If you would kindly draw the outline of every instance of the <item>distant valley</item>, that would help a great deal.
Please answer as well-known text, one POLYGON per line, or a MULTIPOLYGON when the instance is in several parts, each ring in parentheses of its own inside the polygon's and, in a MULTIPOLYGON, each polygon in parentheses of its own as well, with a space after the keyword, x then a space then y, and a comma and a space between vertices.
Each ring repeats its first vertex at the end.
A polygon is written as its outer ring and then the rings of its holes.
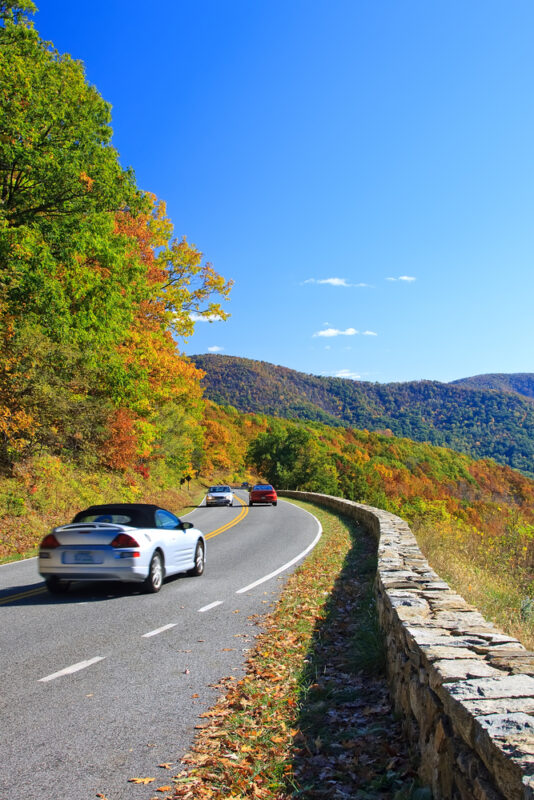
POLYGON ((534 374, 529 373, 480 375, 447 383, 428 381, 382 384, 311 375, 264 362, 224 355, 198 355, 191 358, 206 374, 202 382, 208 398, 221 405, 230 405, 243 412, 262 413, 285 418, 319 421, 330 425, 377 431, 448 447, 476 458, 490 458, 534 476, 534 374))

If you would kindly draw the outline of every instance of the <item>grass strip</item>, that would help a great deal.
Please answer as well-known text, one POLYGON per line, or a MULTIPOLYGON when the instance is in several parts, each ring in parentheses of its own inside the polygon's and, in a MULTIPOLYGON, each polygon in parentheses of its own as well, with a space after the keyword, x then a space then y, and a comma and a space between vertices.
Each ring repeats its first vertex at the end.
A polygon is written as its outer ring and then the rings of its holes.
POLYGON ((381 798, 422 800, 431 796, 425 789, 418 788, 414 756, 403 737, 400 724, 392 712, 384 672, 384 645, 378 626, 372 586, 376 570, 376 543, 358 524, 312 504, 296 502, 319 517, 324 533, 318 545, 301 566, 290 575, 274 611, 262 620, 262 630, 246 663, 246 674, 241 680, 229 679, 219 684, 223 693, 213 708, 203 714, 205 722, 199 729, 192 748, 182 761, 183 770, 173 779, 174 789, 168 798, 187 800, 213 798, 352 798, 362 800, 381 798))

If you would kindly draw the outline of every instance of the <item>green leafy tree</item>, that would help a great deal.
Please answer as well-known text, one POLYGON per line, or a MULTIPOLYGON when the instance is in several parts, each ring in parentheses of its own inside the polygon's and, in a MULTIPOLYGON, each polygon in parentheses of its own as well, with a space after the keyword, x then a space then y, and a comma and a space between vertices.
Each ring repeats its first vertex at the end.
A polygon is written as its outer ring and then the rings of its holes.
POLYGON ((111 211, 135 200, 136 192, 133 174, 121 168, 115 149, 111 146, 110 107, 86 80, 82 64, 66 54, 61 54, 40 39, 33 27, 24 19, 17 21, 15 6, 4 12, 4 24, 0 31, 0 73, 2 77, 0 97, 0 199, 2 216, 11 227, 48 221, 52 218, 104 210, 111 211))
POLYGON ((338 487, 338 479, 336 467, 311 432, 302 427, 273 425, 269 431, 260 435, 250 443, 247 454, 247 460, 270 482, 281 488, 307 490, 335 494, 338 487))

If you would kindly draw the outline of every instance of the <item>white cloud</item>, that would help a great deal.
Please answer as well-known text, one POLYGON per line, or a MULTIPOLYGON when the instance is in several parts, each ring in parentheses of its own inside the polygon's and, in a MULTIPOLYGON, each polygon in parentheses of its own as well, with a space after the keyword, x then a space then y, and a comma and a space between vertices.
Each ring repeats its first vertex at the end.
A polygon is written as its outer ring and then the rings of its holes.
POLYGON ((329 278, 327 279, 317 280, 317 283, 321 285, 328 285, 346 287, 350 286, 352 284, 348 284, 345 278, 329 278))
POLYGON ((416 278, 412 276, 400 276, 396 278, 394 277, 388 277, 386 280, 394 282, 399 282, 397 281, 406 282, 412 282, 416 281, 416 278))
POLYGON ((358 334, 357 330, 353 328, 348 328, 344 330, 341 330, 329 327, 323 330, 317 332, 313 334, 313 337, 334 337, 342 335, 345 336, 352 336, 358 334))
POLYGON ((345 378, 352 379, 359 379, 360 375, 347 369, 343 369, 335 373, 335 377, 345 378))
POLYGON ((363 332, 362 335, 367 336, 375 336, 379 335, 377 333, 372 331, 367 330, 363 332))
POLYGON ((361 378, 360 374, 351 371, 347 369, 343 369, 333 372, 323 372, 322 375, 343 378, 356 380, 361 378))
POLYGON ((224 348, 220 346, 210 346, 212 347, 208 347, 208 352, 215 353, 220 352, 224 350, 224 348))
POLYGON ((192 312, 189 316, 193 322, 211 322, 222 321, 222 319, 219 315, 213 314, 205 316, 197 313, 192 312))
POLYGON ((306 280, 302 283, 306 284, 329 285, 338 287, 349 288, 354 287, 358 288, 369 287, 369 284, 363 283, 350 283, 344 278, 331 277, 333 278, 321 279, 316 279, 312 278, 306 280))

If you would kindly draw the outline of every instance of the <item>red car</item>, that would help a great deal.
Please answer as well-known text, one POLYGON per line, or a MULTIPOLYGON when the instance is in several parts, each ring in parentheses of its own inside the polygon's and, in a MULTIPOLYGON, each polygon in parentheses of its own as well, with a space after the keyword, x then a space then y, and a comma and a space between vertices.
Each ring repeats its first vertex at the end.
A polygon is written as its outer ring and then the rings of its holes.
POLYGON ((249 506, 253 506, 254 503, 261 503, 272 504, 273 506, 277 506, 277 494, 274 488, 268 484, 257 484, 250 490, 249 497, 249 506))

